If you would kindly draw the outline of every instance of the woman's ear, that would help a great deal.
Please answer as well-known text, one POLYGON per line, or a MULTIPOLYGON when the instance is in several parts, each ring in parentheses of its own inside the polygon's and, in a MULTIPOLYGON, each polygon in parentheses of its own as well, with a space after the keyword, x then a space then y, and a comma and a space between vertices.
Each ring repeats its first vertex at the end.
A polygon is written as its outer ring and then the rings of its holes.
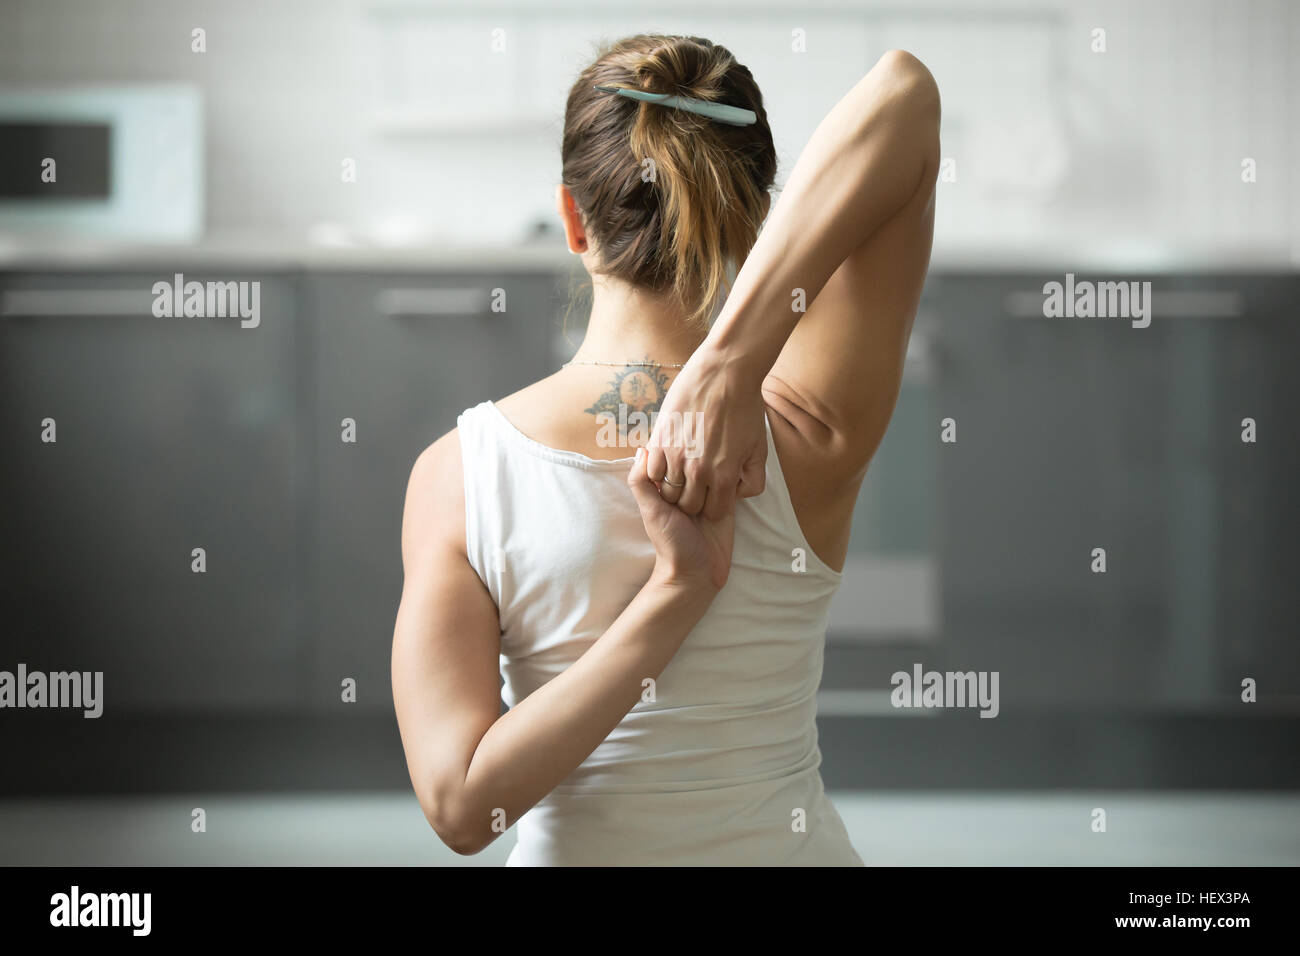
POLYGON ((570 192, 564 184, 558 184, 556 192, 557 210, 563 223, 568 249, 575 254, 582 254, 588 251, 588 242, 577 207, 570 192))

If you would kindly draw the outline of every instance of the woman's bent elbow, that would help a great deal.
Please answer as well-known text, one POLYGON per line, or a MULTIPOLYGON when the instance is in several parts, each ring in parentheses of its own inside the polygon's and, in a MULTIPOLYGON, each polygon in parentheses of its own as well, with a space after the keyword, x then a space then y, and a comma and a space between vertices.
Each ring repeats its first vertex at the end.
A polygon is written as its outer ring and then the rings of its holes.
POLYGON ((467 834, 459 832, 438 833, 439 838, 447 847, 460 856, 473 856, 485 849, 493 840, 491 835, 485 836, 478 834, 467 834))
POLYGON ((433 800, 422 796, 420 801, 426 820, 444 845, 460 856, 471 856, 480 852, 493 842, 497 834, 493 832, 490 825, 479 825, 479 821, 472 819, 473 815, 446 803, 433 800))
POLYGON ((895 49, 887 52, 881 57, 874 69, 883 71, 887 77, 890 87, 898 92, 908 108, 926 116, 932 115, 937 118, 941 108, 939 89, 934 76, 921 60, 907 51, 895 49))

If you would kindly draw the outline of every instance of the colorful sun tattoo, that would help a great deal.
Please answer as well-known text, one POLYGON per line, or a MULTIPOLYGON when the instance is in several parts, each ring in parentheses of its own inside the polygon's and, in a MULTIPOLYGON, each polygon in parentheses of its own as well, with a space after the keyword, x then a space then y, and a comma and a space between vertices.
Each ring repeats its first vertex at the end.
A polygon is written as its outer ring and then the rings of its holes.
POLYGON ((593 414, 602 425, 616 424, 620 436, 627 440, 631 431, 643 441, 647 439, 668 388, 668 374, 655 364, 625 366, 616 372, 607 390, 599 396, 592 406, 584 410, 589 414, 593 414))

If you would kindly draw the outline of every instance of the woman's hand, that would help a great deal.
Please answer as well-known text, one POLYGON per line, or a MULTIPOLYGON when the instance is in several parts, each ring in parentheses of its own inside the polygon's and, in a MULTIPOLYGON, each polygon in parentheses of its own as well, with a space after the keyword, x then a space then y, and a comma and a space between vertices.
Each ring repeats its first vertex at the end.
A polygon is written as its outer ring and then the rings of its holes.
POLYGON ((675 378, 658 412, 652 433, 647 445, 647 475, 659 488, 663 500, 678 507, 686 515, 701 514, 714 522, 734 510, 735 497, 753 497, 764 491, 767 448, 765 406, 760 389, 762 377, 740 363, 728 359, 706 343, 700 347, 675 378))
POLYGON ((647 533, 656 551, 656 574, 667 583, 710 589, 717 592, 725 585, 731 564, 734 532, 734 513, 728 512, 716 521, 703 515, 689 516, 663 499, 646 472, 646 449, 638 449, 628 477, 628 483, 634 494, 647 533))

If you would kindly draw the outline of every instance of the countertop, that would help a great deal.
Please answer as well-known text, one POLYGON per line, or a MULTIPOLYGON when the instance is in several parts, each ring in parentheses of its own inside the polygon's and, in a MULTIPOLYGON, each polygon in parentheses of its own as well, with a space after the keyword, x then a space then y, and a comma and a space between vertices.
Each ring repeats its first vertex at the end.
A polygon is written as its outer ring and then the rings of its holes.
MULTIPOLYGON (((214 235, 195 243, 151 244, 82 239, 28 239, 0 233, 0 271, 70 271, 253 268, 259 271, 458 272, 490 271, 563 272, 579 267, 579 260, 555 237, 524 243, 459 243, 407 245, 328 245, 259 233, 243 235, 214 235)), ((937 236, 931 262, 931 272, 1104 272, 1128 276, 1200 273, 1295 273, 1300 265, 1300 249, 1276 243, 1247 246, 1154 246, 1137 242, 1032 244, 948 242, 937 236)))

